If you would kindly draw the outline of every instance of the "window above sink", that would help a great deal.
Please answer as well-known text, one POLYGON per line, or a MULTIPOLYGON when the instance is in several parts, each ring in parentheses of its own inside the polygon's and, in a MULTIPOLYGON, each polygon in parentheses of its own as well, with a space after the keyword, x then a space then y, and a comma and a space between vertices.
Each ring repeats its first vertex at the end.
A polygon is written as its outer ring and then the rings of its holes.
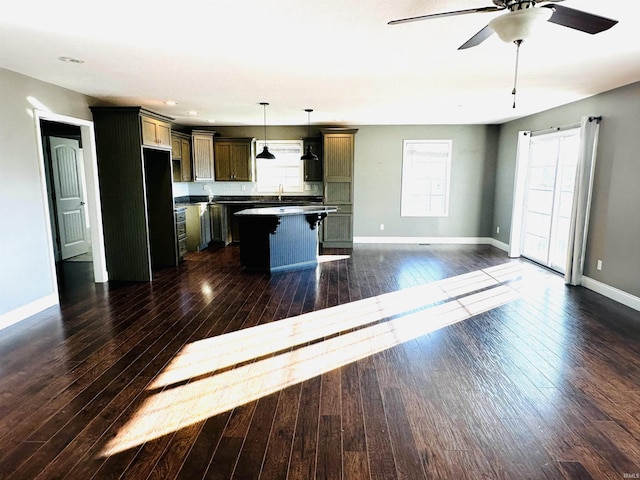
POLYGON ((256 159, 257 187, 257 191, 261 193, 273 193, 277 194, 290 193, 298 193, 304 191, 304 163, 300 158, 303 153, 303 140, 272 140, 266 141, 262 140, 256 142, 256 151, 262 151, 265 144, 268 145, 269 151, 275 155, 276 159, 256 159))

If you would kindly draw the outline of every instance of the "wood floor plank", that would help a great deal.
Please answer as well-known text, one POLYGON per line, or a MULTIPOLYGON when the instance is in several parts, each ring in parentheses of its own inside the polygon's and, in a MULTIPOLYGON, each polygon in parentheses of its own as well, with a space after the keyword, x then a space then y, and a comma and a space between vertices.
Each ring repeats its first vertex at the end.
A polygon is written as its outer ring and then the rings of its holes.
POLYGON ((306 480, 314 477, 316 470, 318 438, 320 407, 321 377, 315 377, 302 383, 298 409, 298 418, 296 424, 289 465, 288 479, 306 480))

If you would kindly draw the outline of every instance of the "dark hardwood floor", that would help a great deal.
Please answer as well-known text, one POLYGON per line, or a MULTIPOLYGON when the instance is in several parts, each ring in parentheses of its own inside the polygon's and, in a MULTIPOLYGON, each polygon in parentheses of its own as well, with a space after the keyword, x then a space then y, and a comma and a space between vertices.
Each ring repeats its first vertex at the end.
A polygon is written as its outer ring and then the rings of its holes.
POLYGON ((640 314, 585 289, 565 286, 560 277, 528 262, 508 259, 505 253, 489 246, 357 246, 352 250, 331 250, 318 267, 268 276, 241 271, 237 246, 188 254, 182 266, 157 272, 152 283, 94 285, 87 282, 89 264, 66 264, 59 306, 0 332, 0 479, 313 479, 607 479, 640 478, 640 314))

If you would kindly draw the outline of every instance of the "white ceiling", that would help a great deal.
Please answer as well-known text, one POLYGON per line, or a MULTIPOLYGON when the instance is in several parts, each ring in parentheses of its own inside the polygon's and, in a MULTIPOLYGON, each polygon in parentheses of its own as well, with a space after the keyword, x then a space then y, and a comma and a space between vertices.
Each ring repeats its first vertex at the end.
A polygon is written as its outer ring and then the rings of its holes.
POLYGON ((456 49, 499 13, 466 15, 392 26, 386 22, 403 17, 493 5, 488 0, 133 0, 0 0, 0 66, 119 105, 141 105, 189 125, 261 125, 264 117, 259 101, 271 102, 267 110, 268 125, 304 125, 308 121, 304 108, 313 108, 312 124, 468 124, 501 123, 640 80, 640 3, 636 0, 566 0, 563 5, 620 20, 612 29, 594 36, 548 23, 522 45, 517 109, 511 109, 516 46, 500 42, 496 34, 479 46, 461 52, 456 49), (83 59, 82 65, 58 61, 61 56, 83 59), (178 102, 174 107, 163 104, 168 99, 178 102), (199 111, 197 116, 188 116, 190 110, 199 111))

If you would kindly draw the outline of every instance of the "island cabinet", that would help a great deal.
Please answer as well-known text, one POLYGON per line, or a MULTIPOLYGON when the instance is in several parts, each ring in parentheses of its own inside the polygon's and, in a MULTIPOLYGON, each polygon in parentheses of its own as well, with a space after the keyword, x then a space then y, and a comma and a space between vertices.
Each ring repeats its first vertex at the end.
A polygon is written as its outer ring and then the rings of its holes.
POLYGON ((192 136, 193 173, 193 181, 214 181, 214 132, 210 131, 193 131, 192 136))
POLYGON ((318 157, 318 160, 304 160, 304 181, 311 182, 321 182, 323 177, 322 166, 323 165, 322 158, 322 139, 318 137, 307 137, 303 139, 303 151, 306 153, 309 146, 312 152, 318 157))
POLYGON ((143 142, 143 122, 145 118, 156 118, 167 124, 172 120, 139 107, 91 107, 95 130, 98 174, 100 189, 107 270, 111 281, 152 281, 154 270, 178 265, 178 250, 172 184, 171 152, 169 148, 147 147, 143 142))
POLYGON ((254 180, 254 162, 255 138, 216 138, 214 141, 215 173, 215 181, 244 181, 249 182, 254 180))
POLYGON ((173 178, 174 182, 188 182, 192 181, 191 154, 191 138, 189 135, 177 132, 171 132, 171 146, 173 166, 173 178))
POLYGON ((285 206, 244 209, 234 214, 239 220, 242 240, 240 244, 240 260, 243 267, 249 271, 258 271, 270 273, 291 269, 316 266, 318 262, 318 227, 322 221, 329 214, 336 211, 336 207, 330 206, 314 205, 316 206, 285 206))
POLYGON ((322 247, 351 248, 353 245, 353 187, 354 167, 355 135, 358 129, 336 128, 321 129, 323 136, 323 172, 324 194, 323 199, 324 203, 337 206, 337 211, 329 214, 322 225, 322 247))
POLYGON ((152 112, 147 111, 143 114, 140 117, 142 132, 142 145, 151 147, 171 149, 171 128, 169 123, 152 112))

